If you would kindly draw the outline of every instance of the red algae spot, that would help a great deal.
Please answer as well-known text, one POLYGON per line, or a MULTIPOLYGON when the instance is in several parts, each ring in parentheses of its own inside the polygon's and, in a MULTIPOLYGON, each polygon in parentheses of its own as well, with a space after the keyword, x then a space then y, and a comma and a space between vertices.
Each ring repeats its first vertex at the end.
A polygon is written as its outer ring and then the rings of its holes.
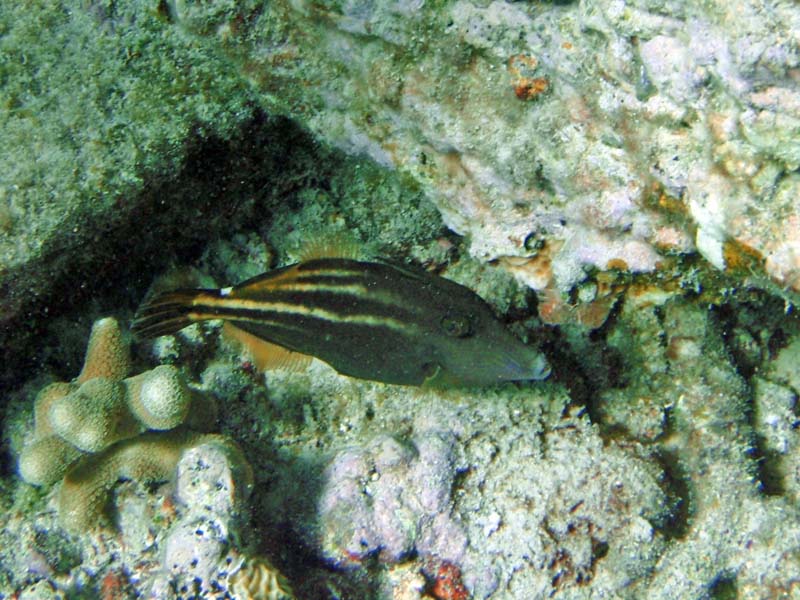
POLYGON ((100 588, 100 596, 101 600, 122 600, 133 597, 132 594, 133 591, 130 585, 127 575, 121 571, 111 570, 103 577, 100 588))
POLYGON ((516 54, 509 58, 507 69, 512 79, 512 84, 516 96, 521 100, 527 101, 532 100, 549 90, 550 84, 548 78, 539 76, 533 76, 538 64, 538 60, 532 56, 521 54, 516 54))
POLYGON ((549 80, 544 77, 537 77, 539 78, 527 79, 523 78, 514 86, 515 95, 521 100, 532 100, 549 89, 549 80))
POLYGON ((431 597, 437 600, 468 600, 469 594, 461 579, 461 571, 457 566, 444 560, 438 567, 429 588, 427 594, 431 597))
POLYGON ((538 293, 540 302, 539 307, 539 315, 543 322, 553 325, 569 323, 576 323, 591 329, 596 329, 603 325, 617 301, 624 291, 625 285, 612 285, 602 282, 598 282, 597 291, 594 300, 582 302, 570 303, 554 288, 548 288, 538 293))

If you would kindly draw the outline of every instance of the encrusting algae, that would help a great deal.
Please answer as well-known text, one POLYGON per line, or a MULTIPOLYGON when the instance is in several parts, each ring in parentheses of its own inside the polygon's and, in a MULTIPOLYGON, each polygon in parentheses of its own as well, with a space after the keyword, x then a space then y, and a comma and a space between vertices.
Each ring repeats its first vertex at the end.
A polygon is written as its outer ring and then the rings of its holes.
POLYGON ((109 492, 120 477, 149 482, 169 479, 183 450, 196 444, 223 437, 203 433, 214 421, 216 410, 210 398, 188 387, 176 367, 162 366, 124 380, 131 367, 129 349, 115 318, 98 320, 93 326, 82 371, 73 383, 59 382, 48 385, 37 395, 34 406, 35 424, 33 438, 22 450, 19 461, 19 472, 23 479, 34 485, 51 485, 64 478, 59 494, 59 517, 66 528, 73 531, 87 530, 101 522, 109 492))
POLYGON ((370 262, 344 258, 314 258, 255 277, 229 289, 178 290, 159 295, 142 305, 132 326, 133 332, 143 338, 172 334, 197 321, 220 319, 241 338, 248 338, 250 345, 261 345, 260 355, 274 351, 285 365, 287 352, 319 358, 344 375, 392 384, 411 385, 490 385, 507 381, 545 379, 551 371, 543 353, 520 342, 503 327, 487 304, 471 290, 452 281, 415 268, 383 262, 370 262))

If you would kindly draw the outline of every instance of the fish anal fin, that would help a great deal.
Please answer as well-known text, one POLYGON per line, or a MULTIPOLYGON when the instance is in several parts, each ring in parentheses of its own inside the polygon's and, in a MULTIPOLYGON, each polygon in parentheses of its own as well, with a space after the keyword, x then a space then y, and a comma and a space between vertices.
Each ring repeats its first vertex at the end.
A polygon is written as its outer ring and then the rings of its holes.
POLYGON ((257 368, 262 371, 281 369, 299 373, 308 367, 313 357, 289 350, 281 346, 262 339, 226 321, 223 326, 223 334, 227 339, 232 340, 244 348, 257 368))

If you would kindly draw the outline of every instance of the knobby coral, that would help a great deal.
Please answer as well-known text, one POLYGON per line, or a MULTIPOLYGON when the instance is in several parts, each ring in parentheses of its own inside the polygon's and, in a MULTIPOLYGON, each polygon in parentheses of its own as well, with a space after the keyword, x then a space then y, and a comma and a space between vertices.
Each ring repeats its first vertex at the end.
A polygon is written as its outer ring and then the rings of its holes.
POLYGON ((198 432, 207 429, 214 420, 215 408, 211 399, 188 386, 177 368, 164 365, 126 379, 131 369, 130 352, 119 325, 114 318, 103 318, 93 325, 82 370, 73 382, 55 382, 41 390, 34 401, 34 434, 19 456, 19 472, 23 479, 34 485, 49 486, 64 478, 59 495, 59 515, 66 528, 76 531, 86 529, 101 521, 108 494, 118 479, 128 478, 140 481, 155 481, 170 478, 183 450, 212 437, 198 432))

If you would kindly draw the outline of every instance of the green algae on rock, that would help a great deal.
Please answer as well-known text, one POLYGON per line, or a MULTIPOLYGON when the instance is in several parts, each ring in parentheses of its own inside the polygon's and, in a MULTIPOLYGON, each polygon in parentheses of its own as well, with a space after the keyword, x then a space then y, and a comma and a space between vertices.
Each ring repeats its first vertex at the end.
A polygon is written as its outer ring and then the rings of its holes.
POLYGON ((13 0, 4 3, 0 16, 0 53, 6 58, 0 66, 0 181, 0 281, 0 322, 14 316, 34 292, 45 292, 68 268, 78 254, 92 256, 84 248, 97 244, 97 232, 113 227, 140 209, 147 195, 140 194, 148 183, 175 175, 190 149, 193 132, 213 131, 225 139, 253 114, 247 105, 249 92, 237 74, 230 72, 207 44, 188 41, 180 29, 172 26, 153 6, 137 2, 121 4, 64 0, 35 4, 13 0))

